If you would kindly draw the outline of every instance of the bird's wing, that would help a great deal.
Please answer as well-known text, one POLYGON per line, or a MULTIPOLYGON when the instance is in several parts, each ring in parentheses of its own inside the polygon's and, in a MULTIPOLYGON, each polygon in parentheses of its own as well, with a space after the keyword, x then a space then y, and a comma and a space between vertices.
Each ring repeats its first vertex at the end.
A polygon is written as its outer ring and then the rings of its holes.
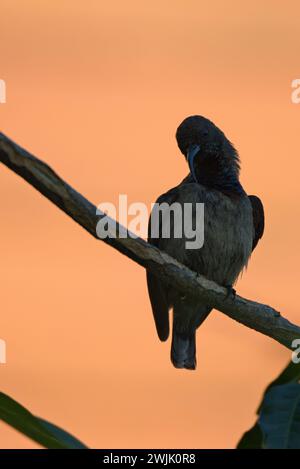
MULTIPOLYGON (((169 335, 169 311, 170 305, 168 299, 168 287, 162 283, 160 278, 147 271, 147 285, 155 323, 158 336, 161 341, 166 341, 169 335)), ((172 204, 176 198, 176 188, 175 188, 160 196, 155 203, 159 204, 164 203, 172 204)), ((151 238, 151 218, 150 216, 148 227, 148 242, 161 250, 161 222, 158 228, 159 238, 151 238)))
POLYGON ((161 341, 167 341, 169 334, 169 305, 168 305, 166 292, 162 285, 158 277, 151 273, 147 271, 147 281, 148 291, 151 303, 153 315, 155 323, 158 336, 161 341))
POLYGON ((254 250, 260 238, 262 238, 264 231, 265 222, 264 211, 263 205, 261 201, 257 196, 253 195, 248 196, 252 206, 253 215, 254 235, 252 247, 252 251, 254 250))

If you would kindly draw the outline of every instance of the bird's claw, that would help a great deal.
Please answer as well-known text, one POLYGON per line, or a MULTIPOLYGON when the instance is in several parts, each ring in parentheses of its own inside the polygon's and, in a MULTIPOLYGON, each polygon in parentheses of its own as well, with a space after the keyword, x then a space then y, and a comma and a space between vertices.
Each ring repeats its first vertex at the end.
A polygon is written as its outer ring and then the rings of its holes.
POLYGON ((231 286, 233 285, 225 285, 225 288, 227 291, 226 299, 232 297, 230 298, 235 299, 236 295, 236 290, 231 286))

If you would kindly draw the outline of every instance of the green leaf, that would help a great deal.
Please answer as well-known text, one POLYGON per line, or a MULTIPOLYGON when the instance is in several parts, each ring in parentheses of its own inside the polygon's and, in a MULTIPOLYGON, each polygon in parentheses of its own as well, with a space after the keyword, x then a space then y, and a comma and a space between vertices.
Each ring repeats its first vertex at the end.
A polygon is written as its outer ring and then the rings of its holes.
POLYGON ((46 421, 35 416, 24 407, 14 400, 5 394, 0 392, 0 418, 9 425, 43 446, 50 449, 86 448, 83 444, 65 431, 46 421))
POLYGON ((87 449, 87 447, 81 442, 76 438, 69 433, 57 426, 43 419, 39 418, 38 419, 43 426, 53 435, 61 442, 65 443, 66 444, 68 448, 75 449, 87 449))
MULTIPOLYGON (((279 376, 269 384, 265 390, 260 404, 258 408, 257 413, 259 415, 265 398, 267 394, 270 390, 276 386, 290 383, 294 383, 300 380, 300 364, 296 364, 292 362, 290 362, 285 369, 281 372, 279 376)), ((238 449, 255 448, 263 448, 263 434, 261 430, 257 421, 251 429, 244 433, 241 439, 238 443, 237 447, 238 449)))
POLYGON ((249 431, 245 432, 238 444, 236 449, 262 449, 263 439, 263 435, 261 431, 260 427, 257 422, 249 431))
POLYGON ((276 386, 269 390, 263 402, 259 419, 259 425, 263 433, 263 447, 269 449, 300 449, 300 384, 296 383, 281 385, 276 386))
POLYGON ((257 414, 261 413, 260 412, 261 406, 266 395, 269 391, 269 390, 275 386, 280 385, 296 382, 298 382, 300 378, 300 364, 296 364, 292 362, 290 362, 286 368, 282 371, 278 377, 269 384, 264 392, 262 400, 257 411, 257 414))

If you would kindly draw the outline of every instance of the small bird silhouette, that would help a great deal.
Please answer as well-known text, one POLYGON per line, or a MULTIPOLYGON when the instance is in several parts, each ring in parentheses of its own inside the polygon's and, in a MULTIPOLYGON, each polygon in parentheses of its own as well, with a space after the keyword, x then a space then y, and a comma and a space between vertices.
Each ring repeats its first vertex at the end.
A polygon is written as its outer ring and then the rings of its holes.
MULTIPOLYGON (((175 219, 170 216, 170 237, 161 236, 164 229, 164 217, 160 218, 158 237, 151 237, 151 222, 153 211, 150 217, 148 231, 148 242, 164 251, 194 271, 207 277, 228 289, 228 294, 235 294, 233 286, 242 270, 247 266, 248 259, 264 232, 264 211, 262 203, 257 196, 247 195, 239 181, 239 159, 237 151, 221 130, 208 119, 201 116, 192 116, 185 119, 178 127, 176 137, 179 148, 189 164, 190 174, 177 186, 157 198, 157 204, 167 203, 169 207, 176 203, 183 207, 187 203, 192 204, 193 226, 197 226, 195 220, 197 203, 204 203, 204 242, 201 248, 187 249, 186 244, 187 238, 184 233, 179 237, 173 236, 175 219)), ((157 332, 161 341, 167 340, 169 333, 169 310, 173 307, 173 325, 171 351, 171 361, 176 368, 183 368, 192 370, 196 368, 196 330, 203 322, 212 309, 202 301, 186 297, 171 285, 165 284, 152 273, 147 272, 147 285, 157 332)))

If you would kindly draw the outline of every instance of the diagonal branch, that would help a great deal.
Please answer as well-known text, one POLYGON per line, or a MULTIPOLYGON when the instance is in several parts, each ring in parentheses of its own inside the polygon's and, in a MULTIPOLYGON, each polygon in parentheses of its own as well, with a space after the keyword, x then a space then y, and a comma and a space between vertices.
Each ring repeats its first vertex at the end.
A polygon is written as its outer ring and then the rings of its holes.
MULTIPOLYGON (((102 240, 150 271, 160 277, 163 282, 170 283, 185 294, 199 298, 212 307, 217 309, 233 319, 259 332, 272 338, 292 350, 292 341, 300 336, 300 327, 293 324, 283 317, 276 310, 269 306, 245 299, 237 295, 235 298, 227 297, 227 290, 202 276, 192 271, 168 255, 149 244, 142 239, 129 237, 106 238, 102 240)), ((77 222, 93 236, 98 239, 96 231, 96 226, 102 214, 97 214, 95 206, 65 182, 47 165, 16 144, 0 132, 0 161, 28 182, 46 197, 77 222)), ((117 233, 126 229, 117 223, 117 233)))

